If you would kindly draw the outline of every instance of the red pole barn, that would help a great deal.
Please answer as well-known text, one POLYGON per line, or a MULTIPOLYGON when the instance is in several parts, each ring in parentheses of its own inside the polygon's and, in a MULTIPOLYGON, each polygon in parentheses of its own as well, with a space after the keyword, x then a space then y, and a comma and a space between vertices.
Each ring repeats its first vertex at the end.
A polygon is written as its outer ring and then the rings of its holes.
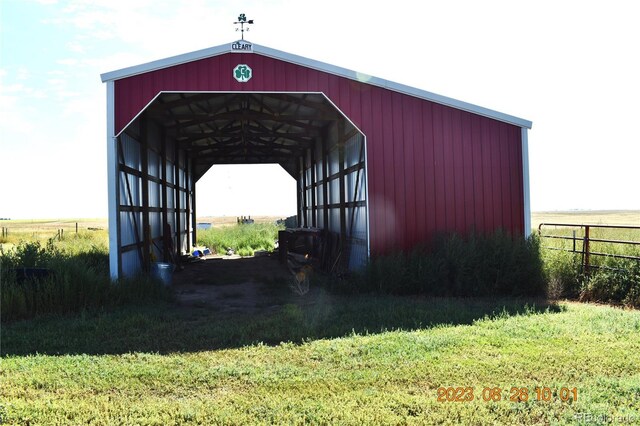
POLYGON ((530 121, 439 95, 251 43, 245 40, 103 74, 101 80, 107 84, 107 122, 110 264, 113 279, 149 268, 151 260, 187 252, 195 242, 196 203, 195 184, 213 164, 279 163, 297 182, 298 218, 300 226, 320 228, 336 236, 345 267, 355 268, 372 255, 407 249, 430 240, 437 233, 491 232, 500 229, 515 235, 527 235, 530 229, 527 137, 530 121))

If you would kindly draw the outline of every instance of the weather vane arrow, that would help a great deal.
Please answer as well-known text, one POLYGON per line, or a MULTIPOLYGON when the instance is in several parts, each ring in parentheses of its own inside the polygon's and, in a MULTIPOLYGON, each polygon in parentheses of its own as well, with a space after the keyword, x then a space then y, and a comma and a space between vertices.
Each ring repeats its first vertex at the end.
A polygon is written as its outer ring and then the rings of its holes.
MULTIPOLYGON (((244 25, 246 24, 247 25, 252 24, 255 22, 252 20, 247 20, 246 15, 243 13, 239 15, 238 20, 233 24, 236 25, 240 24, 240 29, 236 28, 236 31, 240 30, 241 32, 241 39, 244 40, 244 31, 245 33, 244 25)), ((249 31, 249 28, 247 28, 246 31, 249 31)))

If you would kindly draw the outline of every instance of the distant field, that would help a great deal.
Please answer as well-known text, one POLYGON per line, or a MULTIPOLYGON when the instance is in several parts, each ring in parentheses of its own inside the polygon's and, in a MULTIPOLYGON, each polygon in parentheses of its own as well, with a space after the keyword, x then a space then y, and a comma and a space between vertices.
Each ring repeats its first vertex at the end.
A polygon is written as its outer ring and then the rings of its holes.
MULTIPOLYGON (((74 229, 77 222, 80 229, 95 228, 101 228, 106 229, 108 226, 108 218, 83 218, 77 219, 71 218, 69 219, 36 219, 0 220, 0 227, 4 227, 21 232, 38 231, 46 232, 52 230, 54 232, 59 229, 74 229)), ((204 216, 196 218, 198 223, 202 222, 211 223, 215 226, 218 225, 229 225, 237 223, 237 216, 223 216, 219 217, 211 216, 204 216)), ((257 223, 272 223, 279 219, 285 219, 287 216, 250 216, 257 223)))
MULTIPOLYGON (((5 228, 8 232, 9 237, 4 239, 0 239, 0 243, 16 243, 21 240, 45 240, 54 236, 61 228, 67 236, 69 232, 75 232, 77 226, 79 231, 96 230, 108 230, 108 218, 69 218, 67 219, 20 219, 0 220, 0 228, 5 228)), ((226 226, 236 224, 237 220, 236 216, 229 216, 217 217, 207 216, 197 218, 197 223, 212 223, 214 227, 219 226, 226 226)), ((250 216, 257 223, 273 223, 279 219, 284 219, 286 216, 250 216)))
POLYGON ((579 211, 557 212, 532 212, 532 228, 537 229, 540 223, 557 223, 580 224, 597 224, 620 225, 635 225, 640 226, 640 210, 613 210, 609 211, 579 211))
MULTIPOLYGON (((532 229, 537 229, 540 223, 608 224, 613 225, 635 225, 640 226, 640 210, 613 210, 605 211, 532 212, 532 229)), ((40 236, 40 238, 49 238, 56 233, 58 229, 64 229, 66 233, 71 230, 75 231, 76 222, 80 230, 86 230, 90 228, 101 228, 106 230, 108 226, 108 218, 72 219, 0 220, 0 227, 8 228, 10 234, 20 233, 29 236, 40 236)), ((226 226, 235 224, 237 220, 236 216, 225 216, 219 217, 209 216, 197 217, 197 222, 211 223, 215 226, 226 226)), ((286 216, 250 216, 258 223, 272 223, 279 219, 284 219, 286 216)))
POLYGON ((66 219, 36 219, 0 220, 0 227, 9 228, 10 232, 12 230, 23 232, 40 232, 55 231, 59 229, 75 229, 76 223, 80 229, 97 228, 101 228, 106 229, 108 222, 107 218, 93 218, 89 219, 85 218, 70 218, 66 219))
POLYGON ((84 234, 90 234, 106 244, 107 238, 107 219, 98 218, 96 219, 44 219, 0 220, 0 227, 3 231, 0 235, 0 250, 8 250, 23 241, 39 241, 43 243, 57 236, 60 229, 65 237, 74 236, 79 236, 86 240, 88 236, 84 234), (77 230, 79 235, 75 235, 77 230))
MULTIPOLYGON (((197 220, 198 223, 212 223, 214 227, 217 226, 224 226, 233 225, 237 223, 237 216, 224 216, 220 217, 210 216, 205 216, 203 217, 198 217, 197 220)), ((288 216, 249 216, 257 223, 273 223, 280 219, 284 219, 288 216)))
MULTIPOLYGON (((108 247, 108 218, 71 218, 69 219, 20 219, 0 220, 0 227, 2 231, 0 235, 0 251, 10 250, 23 241, 40 241, 43 245, 49 240, 57 236, 61 229, 65 238, 76 236, 88 241, 87 238, 92 238, 108 247), (76 235, 76 228, 79 234, 76 235)), ((231 216, 215 217, 209 216, 197 218, 197 223, 212 223, 214 229, 231 226, 237 224, 237 216, 231 216)), ((286 216, 250 216, 258 224, 274 224, 277 220, 286 218, 286 216)), ((198 234, 205 235, 206 231, 198 234)), ((68 244, 72 242, 66 240, 68 244)))

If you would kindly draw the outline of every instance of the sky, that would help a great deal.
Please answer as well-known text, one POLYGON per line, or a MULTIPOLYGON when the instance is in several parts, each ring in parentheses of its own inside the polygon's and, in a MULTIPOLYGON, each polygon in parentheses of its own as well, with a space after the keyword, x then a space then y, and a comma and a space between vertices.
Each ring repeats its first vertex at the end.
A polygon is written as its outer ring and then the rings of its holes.
MULTIPOLYGON (((106 87, 99 74, 240 39, 233 23, 241 12, 256 22, 244 36, 254 43, 397 82, 530 120, 529 143, 531 203, 532 211, 640 209, 640 137, 637 129, 640 118, 640 65, 638 58, 639 29, 635 1, 509 0, 392 1, 326 0, 319 2, 296 0, 225 1, 103 0, 0 0, 0 218, 101 218, 107 216, 106 87)), ((282 215, 295 213, 295 182, 278 166, 215 166, 198 183, 197 215, 282 215)))

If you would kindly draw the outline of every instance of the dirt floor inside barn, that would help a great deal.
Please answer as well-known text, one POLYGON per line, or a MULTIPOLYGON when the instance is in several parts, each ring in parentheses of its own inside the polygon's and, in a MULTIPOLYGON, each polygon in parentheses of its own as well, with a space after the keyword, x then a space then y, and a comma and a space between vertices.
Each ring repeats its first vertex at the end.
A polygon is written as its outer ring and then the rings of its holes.
POLYGON ((184 264, 184 269, 174 271, 172 286, 175 291, 178 305, 204 307, 224 312, 254 312, 277 309, 287 304, 303 305, 316 303, 329 297, 324 290, 313 285, 313 278, 307 294, 299 295, 290 287, 295 281, 294 274, 284 265, 279 262, 278 252, 251 257, 208 255, 184 264))

